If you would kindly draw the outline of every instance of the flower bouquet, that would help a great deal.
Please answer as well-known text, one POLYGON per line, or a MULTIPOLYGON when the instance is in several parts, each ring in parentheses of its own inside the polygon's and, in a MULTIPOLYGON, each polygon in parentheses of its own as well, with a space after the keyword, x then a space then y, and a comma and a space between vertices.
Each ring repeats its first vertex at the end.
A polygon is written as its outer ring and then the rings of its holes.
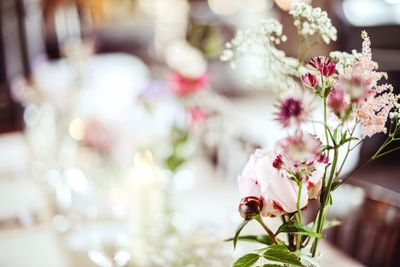
POLYGON ((244 220, 239 226, 232 240, 234 245, 239 241, 249 241, 261 243, 261 247, 254 252, 241 257, 232 265, 237 267, 254 266, 318 266, 318 244, 323 235, 324 229, 333 225, 326 219, 328 207, 333 204, 332 193, 358 169, 344 176, 342 172, 351 152, 367 138, 379 133, 385 133, 387 138, 366 163, 384 156, 398 149, 387 147, 399 140, 399 103, 391 85, 379 83, 387 74, 377 71, 379 65, 372 60, 370 40, 366 32, 361 32, 362 44, 362 53, 331 52, 329 57, 320 56, 309 58, 309 54, 317 44, 335 42, 337 33, 326 12, 304 3, 295 3, 289 13, 293 17, 299 40, 297 58, 288 57, 276 46, 288 39, 283 34, 282 24, 275 20, 268 20, 258 28, 239 32, 231 42, 227 43, 221 59, 235 64, 235 58, 248 55, 260 57, 264 60, 266 81, 276 88, 281 89, 275 113, 276 121, 287 131, 287 136, 277 141, 271 150, 260 149, 256 150, 238 178, 239 190, 242 197, 239 206, 239 211, 244 220), (241 230, 252 220, 257 221, 265 231, 265 235, 249 236, 240 235, 241 230), (318 210, 311 223, 306 224, 301 213, 312 199, 319 202, 318 210), (276 217, 282 217, 282 224, 275 232, 264 222, 263 217, 276 217))

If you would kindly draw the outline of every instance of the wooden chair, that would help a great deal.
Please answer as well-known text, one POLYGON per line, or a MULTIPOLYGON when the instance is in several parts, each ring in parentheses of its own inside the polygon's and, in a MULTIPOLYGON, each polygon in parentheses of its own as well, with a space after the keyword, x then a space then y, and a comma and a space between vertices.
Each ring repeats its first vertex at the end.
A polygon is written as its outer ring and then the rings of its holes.
POLYGON ((395 267, 400 266, 400 256, 398 253, 400 246, 400 194, 380 186, 368 183, 360 180, 355 179, 351 181, 351 185, 343 185, 348 190, 344 194, 339 191, 334 198, 344 198, 343 203, 350 203, 350 207, 345 207, 343 213, 343 206, 334 206, 329 209, 328 216, 341 220, 342 224, 326 232, 327 237, 333 244, 364 264, 371 267, 395 267))

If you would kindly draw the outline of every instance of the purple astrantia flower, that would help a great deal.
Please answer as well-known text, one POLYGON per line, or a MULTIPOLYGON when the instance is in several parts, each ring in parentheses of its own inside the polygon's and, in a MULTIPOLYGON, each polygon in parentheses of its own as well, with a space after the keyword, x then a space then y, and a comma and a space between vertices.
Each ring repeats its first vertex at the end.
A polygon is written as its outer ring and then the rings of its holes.
POLYGON ((287 97, 280 101, 277 107, 278 111, 275 113, 276 119, 283 127, 287 127, 293 124, 294 124, 298 125, 304 121, 305 117, 304 115, 306 115, 304 111, 303 105, 301 100, 291 97, 287 97))

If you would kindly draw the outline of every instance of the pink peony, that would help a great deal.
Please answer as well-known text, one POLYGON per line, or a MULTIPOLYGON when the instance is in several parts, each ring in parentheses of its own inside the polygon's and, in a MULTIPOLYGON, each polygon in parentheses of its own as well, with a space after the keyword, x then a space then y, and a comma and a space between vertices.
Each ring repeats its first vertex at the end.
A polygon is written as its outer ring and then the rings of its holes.
POLYGON ((185 96, 205 88, 209 81, 209 77, 208 72, 206 72, 199 76, 200 77, 192 78, 186 77, 177 72, 174 71, 170 73, 169 77, 170 87, 173 93, 178 96, 185 96))
MULTIPOLYGON (((277 156, 272 152, 258 149, 250 158, 242 173, 238 178, 239 190, 242 197, 246 197, 250 196, 259 198, 263 200, 261 215, 266 216, 277 216, 282 214, 295 212, 297 208, 298 185, 293 181, 288 178, 288 173, 283 169, 278 169, 273 166, 277 156)), ((307 182, 302 185, 302 192, 300 198, 300 207, 303 208, 307 205, 309 196, 308 190, 311 190, 317 187, 311 186, 307 182)), ((315 182, 316 186, 319 182, 315 182)), ((313 193, 313 197, 317 194, 313 193)))
POLYGON ((257 150, 254 155, 251 155, 249 160, 248 162, 242 171, 241 175, 238 176, 238 178, 239 192, 242 197, 246 197, 251 196, 257 197, 261 195, 261 190, 260 185, 257 179, 256 169, 256 165, 258 158, 262 157, 261 155, 261 151, 257 150))

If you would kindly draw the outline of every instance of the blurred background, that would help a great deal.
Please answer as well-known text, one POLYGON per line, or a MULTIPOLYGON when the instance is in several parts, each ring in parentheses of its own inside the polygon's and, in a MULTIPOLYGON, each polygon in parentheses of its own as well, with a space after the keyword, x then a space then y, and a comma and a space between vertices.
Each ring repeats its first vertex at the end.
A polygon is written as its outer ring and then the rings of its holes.
MULTIPOLYGON (((221 240, 231 236, 240 219, 236 211, 239 195, 236 188, 236 178, 254 148, 270 146, 284 134, 272 119, 274 89, 253 81, 248 76, 260 74, 260 68, 252 61, 245 61, 234 70, 219 59, 226 42, 232 39, 238 29, 255 26, 262 20, 276 17, 283 25, 288 41, 278 46, 289 55, 296 54, 296 30, 287 12, 293 0, 0 0, 0 266, 55 266, 229 266, 236 255, 240 255, 246 248, 235 250, 221 240)), ((342 224, 329 231, 320 266, 400 266, 400 207, 399 154, 395 153, 358 172, 335 196, 336 205, 332 207, 329 216, 341 220, 342 224)), ((317 47, 310 55, 326 55, 333 50, 349 51, 361 48, 360 31, 366 29, 371 37, 374 58, 398 92, 400 85, 400 0, 315 0, 312 4, 327 10, 338 31, 338 41, 328 46, 317 47)), ((364 162, 385 138, 378 136, 367 140, 349 161, 347 172, 364 162)))

